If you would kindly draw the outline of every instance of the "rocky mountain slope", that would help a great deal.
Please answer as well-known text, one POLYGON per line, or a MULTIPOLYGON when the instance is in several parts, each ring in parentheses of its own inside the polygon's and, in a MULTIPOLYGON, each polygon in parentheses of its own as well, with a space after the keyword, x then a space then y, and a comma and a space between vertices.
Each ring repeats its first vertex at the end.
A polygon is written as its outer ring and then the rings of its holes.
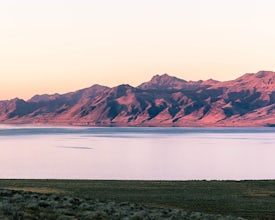
POLYGON ((27 101, 20 99, 16 99, 0 101, 0 123, 56 124, 69 125, 108 126, 275 126, 275 72, 267 71, 261 71, 255 74, 246 74, 234 80, 223 82, 213 80, 199 81, 187 81, 170 76, 166 74, 162 75, 156 75, 148 82, 143 83, 137 87, 133 87, 129 85, 120 85, 116 87, 110 88, 103 86, 97 85, 74 92, 61 95, 57 94, 51 95, 37 95, 27 101))

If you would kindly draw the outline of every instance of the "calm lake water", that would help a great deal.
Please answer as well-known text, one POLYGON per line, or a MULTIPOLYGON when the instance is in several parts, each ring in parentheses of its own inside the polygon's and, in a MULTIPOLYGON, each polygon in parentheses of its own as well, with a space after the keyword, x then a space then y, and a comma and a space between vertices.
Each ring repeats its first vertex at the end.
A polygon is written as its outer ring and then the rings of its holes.
POLYGON ((90 128, 68 127, 64 128, 50 127, 16 127, 0 126, 0 178, 33 178, 100 179, 180 180, 203 179, 275 179, 275 128, 90 128))

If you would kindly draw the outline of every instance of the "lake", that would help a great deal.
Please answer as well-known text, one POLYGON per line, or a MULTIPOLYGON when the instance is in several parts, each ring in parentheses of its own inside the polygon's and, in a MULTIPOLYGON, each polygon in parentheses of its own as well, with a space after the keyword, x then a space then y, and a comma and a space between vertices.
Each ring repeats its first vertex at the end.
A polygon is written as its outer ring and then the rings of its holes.
POLYGON ((275 128, 97 128, 75 127, 54 127, 0 126, 0 178, 33 178, 82 179, 159 180, 209 180, 213 179, 226 180, 231 179, 235 180, 250 179, 275 179, 275 128))

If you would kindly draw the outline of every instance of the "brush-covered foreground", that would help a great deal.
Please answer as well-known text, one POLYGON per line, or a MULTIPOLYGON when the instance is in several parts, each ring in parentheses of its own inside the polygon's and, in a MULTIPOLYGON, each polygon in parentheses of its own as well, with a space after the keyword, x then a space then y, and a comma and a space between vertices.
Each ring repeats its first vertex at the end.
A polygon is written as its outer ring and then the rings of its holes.
POLYGON ((249 219, 275 219, 275 181, 101 181, 79 180, 0 180, 0 219, 242 219, 228 216, 238 216, 249 219))
POLYGON ((0 219, 27 219, 31 220, 40 219, 65 220, 73 220, 77 219, 81 220, 104 219, 120 220, 122 219, 143 220, 173 219, 188 219, 223 220, 221 219, 230 220, 243 220, 243 218, 239 218, 228 216, 205 214, 198 212, 189 212, 179 209, 155 207, 147 207, 142 205, 126 202, 103 201, 92 199, 87 199, 69 196, 64 196, 53 194, 51 195, 27 192, 6 190, 0 190, 1 199, 0 206, 0 219))

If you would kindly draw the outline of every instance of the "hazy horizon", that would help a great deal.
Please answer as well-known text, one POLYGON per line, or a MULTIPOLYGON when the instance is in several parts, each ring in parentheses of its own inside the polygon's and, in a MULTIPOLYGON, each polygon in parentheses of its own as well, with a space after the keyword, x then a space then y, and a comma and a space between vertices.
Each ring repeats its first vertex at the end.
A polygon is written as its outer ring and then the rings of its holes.
POLYGON ((0 101, 17 97, 27 99, 36 94, 64 93, 88 87, 94 84, 106 85, 110 87, 125 83, 136 86, 143 82, 150 80, 153 75, 165 73, 186 80, 205 80, 211 78, 222 81, 234 79, 246 73, 255 73, 261 70, 275 70, 275 46, 273 42, 275 38, 274 22, 275 18, 273 11, 275 7, 275 2, 270 1, 242 0, 223 1, 213 0, 196 0, 148 1, 142 0, 137 2, 122 0, 115 1, 61 0, 38 1, 30 0, 22 1, 14 0, 0 2, 1 33, 0 72, 1 81, 0 88, 0 101))

